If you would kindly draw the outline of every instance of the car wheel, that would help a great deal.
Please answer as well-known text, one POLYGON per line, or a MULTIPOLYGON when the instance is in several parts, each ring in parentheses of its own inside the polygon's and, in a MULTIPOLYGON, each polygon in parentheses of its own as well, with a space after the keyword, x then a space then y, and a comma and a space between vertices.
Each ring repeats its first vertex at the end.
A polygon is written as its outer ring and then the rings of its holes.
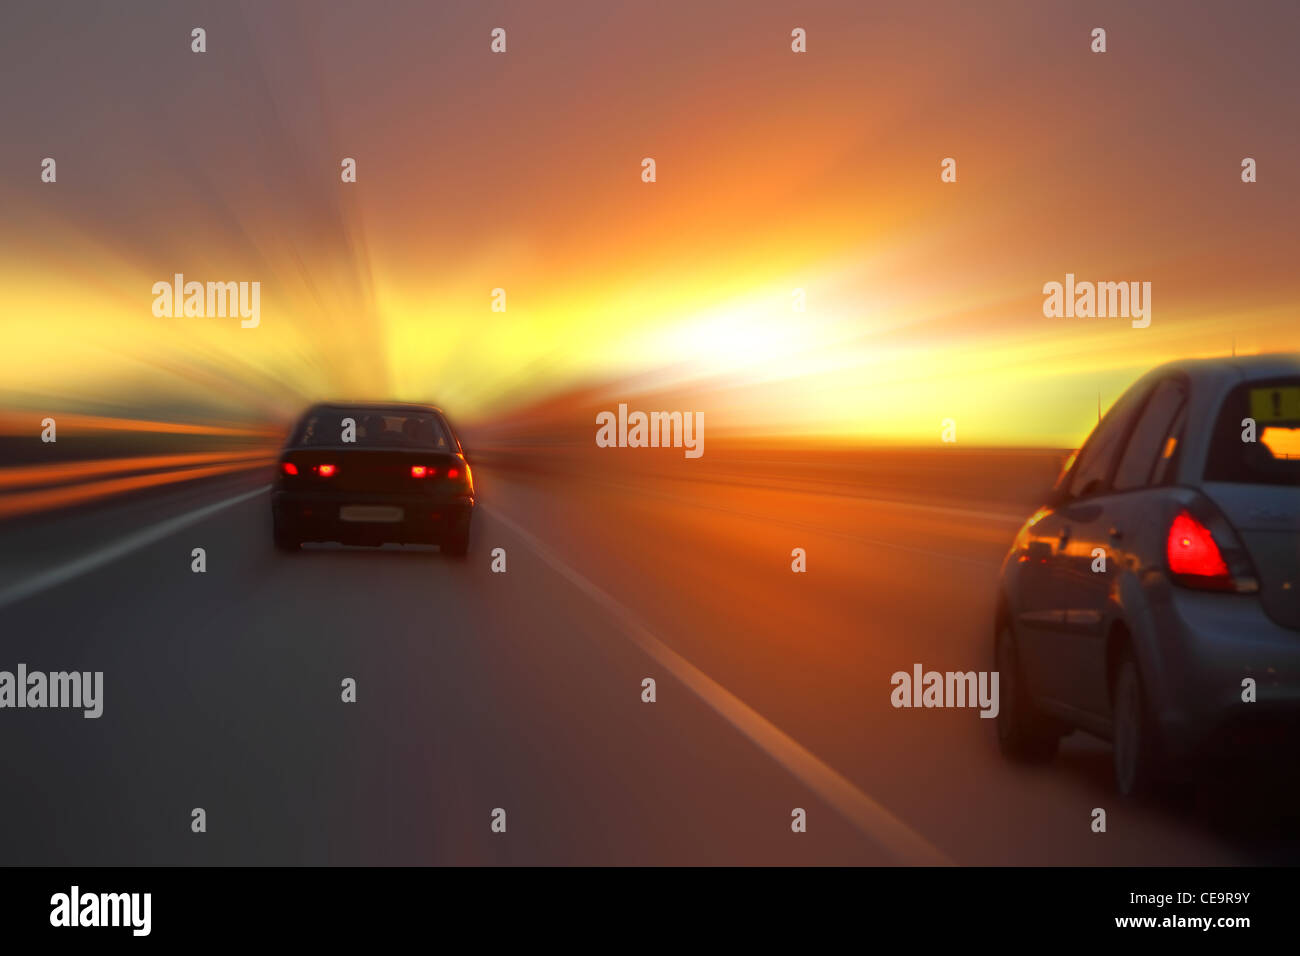
POLYGON ((458 522, 457 526, 443 538, 440 548, 443 553, 456 558, 464 558, 468 553, 469 545, 470 519, 466 518, 463 522, 458 522))
POLYGON ((1000 682, 999 707, 996 723, 999 748, 1006 757, 1023 762, 1043 762, 1053 759, 1059 748, 1060 731, 1054 723, 1041 714, 1033 701, 1021 672, 1017 642, 1010 623, 1003 625, 997 636, 995 655, 1000 682))
POLYGON ((1122 796, 1132 796, 1150 791, 1158 775, 1158 749, 1154 722, 1151 718, 1149 705, 1135 661, 1131 653, 1126 652, 1118 664, 1112 693, 1113 751, 1116 786, 1122 796))

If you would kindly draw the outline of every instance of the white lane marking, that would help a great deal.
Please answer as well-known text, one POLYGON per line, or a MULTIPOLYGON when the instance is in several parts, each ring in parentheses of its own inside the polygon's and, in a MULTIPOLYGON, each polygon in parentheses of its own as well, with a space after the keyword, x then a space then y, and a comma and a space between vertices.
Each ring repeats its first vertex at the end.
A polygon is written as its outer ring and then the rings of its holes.
POLYGON ((251 491, 208 505, 163 521, 126 536, 100 549, 11 585, 0 591, 0 608, 66 582, 109 563, 221 511, 268 491, 272 486, 268 484, 251 491))
POLYGON ((838 811, 871 840, 881 846, 898 861, 910 865, 952 865, 952 861, 925 838, 736 696, 655 637, 630 609, 566 563, 534 535, 493 507, 486 509, 491 516, 524 540, 545 562, 613 615, 631 640, 769 756, 838 811))

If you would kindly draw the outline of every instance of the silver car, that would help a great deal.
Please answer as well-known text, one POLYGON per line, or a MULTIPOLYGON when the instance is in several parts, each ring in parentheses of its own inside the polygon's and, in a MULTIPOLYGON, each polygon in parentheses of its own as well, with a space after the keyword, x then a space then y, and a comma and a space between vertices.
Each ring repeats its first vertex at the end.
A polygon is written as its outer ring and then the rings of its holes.
POLYGON ((1300 354, 1172 362, 1152 370, 1124 393, 1066 465, 1048 501, 1020 530, 1002 566, 995 634, 1002 695, 997 725, 1000 749, 1011 758, 1050 760, 1062 735, 1078 728, 1112 741, 1117 788, 1126 796, 1146 789, 1155 781, 1202 770, 1216 756, 1242 757, 1249 750, 1271 751, 1276 761, 1295 762, 1300 707, 1300 354))

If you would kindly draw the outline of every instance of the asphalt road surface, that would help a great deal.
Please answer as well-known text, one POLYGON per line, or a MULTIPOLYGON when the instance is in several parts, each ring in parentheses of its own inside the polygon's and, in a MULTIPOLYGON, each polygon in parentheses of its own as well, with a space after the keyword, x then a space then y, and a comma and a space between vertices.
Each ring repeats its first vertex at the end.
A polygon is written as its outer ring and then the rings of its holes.
POLYGON ((1297 843, 1278 820, 1245 805, 1207 814, 1198 801, 1127 803, 1114 795, 1107 746, 1076 733, 1049 767, 1009 766, 996 751, 993 723, 972 710, 891 708, 889 675, 900 669, 991 670, 990 625, 997 565, 1023 513, 996 502, 952 504, 902 488, 891 500, 786 476, 747 482, 540 473, 479 467, 480 502, 469 559, 461 564, 430 550, 316 548, 288 556, 271 549, 265 473, 226 478, 0 528, 0 669, 104 671, 104 714, 11 709, 0 712, 0 744, 7 770, 0 792, 0 863, 9 864, 974 864, 1224 864, 1295 861, 1297 843), (790 572, 793 547, 807 550, 807 574, 790 572), (207 573, 191 572, 192 548, 206 549, 207 573), (505 548, 507 572, 492 573, 490 551, 505 548), (1108 810, 1107 833, 1090 829, 1095 807, 1108 810), (807 833, 791 832, 794 808, 806 810, 807 833), (357 702, 341 701, 343 679, 356 680, 357 702), (193 809, 206 811, 206 833, 191 832, 193 809), (645 677, 657 681, 657 701, 641 701, 645 677), (506 832, 491 829, 495 809, 505 810, 506 832))

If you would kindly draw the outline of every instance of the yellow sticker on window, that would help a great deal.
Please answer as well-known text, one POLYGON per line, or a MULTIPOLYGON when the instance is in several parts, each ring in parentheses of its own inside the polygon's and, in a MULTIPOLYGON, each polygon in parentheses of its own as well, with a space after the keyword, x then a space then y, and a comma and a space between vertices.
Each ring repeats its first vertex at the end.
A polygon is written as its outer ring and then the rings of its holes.
POLYGON ((1250 416, 1258 423, 1300 420, 1300 385, 1268 388, 1254 388, 1250 390, 1250 416))

